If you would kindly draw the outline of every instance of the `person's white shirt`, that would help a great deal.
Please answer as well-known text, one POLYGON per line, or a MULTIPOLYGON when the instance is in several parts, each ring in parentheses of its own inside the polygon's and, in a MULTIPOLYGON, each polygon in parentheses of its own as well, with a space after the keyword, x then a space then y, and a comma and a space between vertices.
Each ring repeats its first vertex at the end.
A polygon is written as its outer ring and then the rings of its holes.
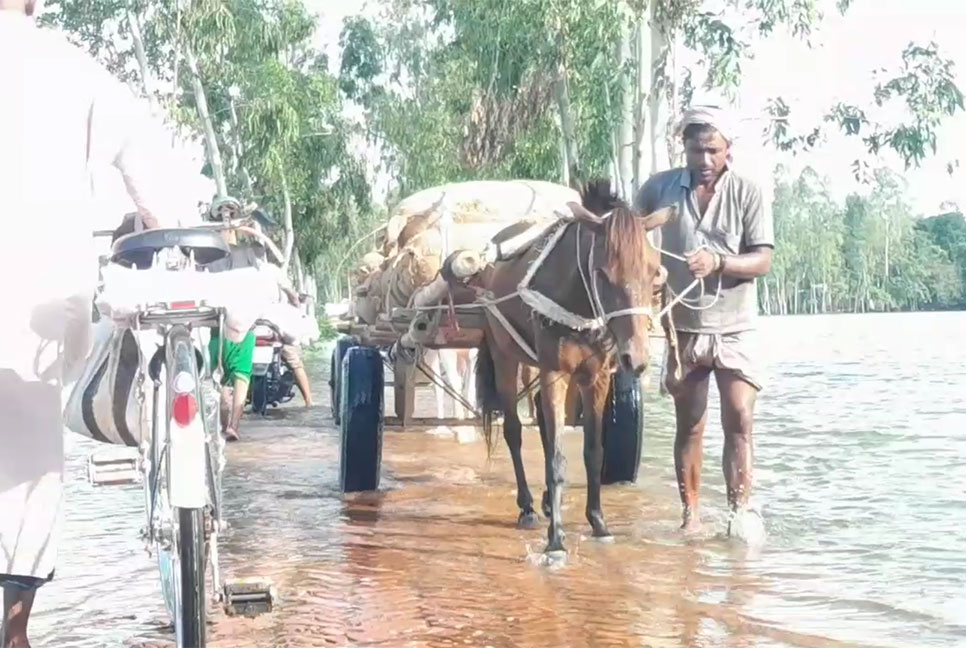
POLYGON ((178 191, 178 176, 170 147, 166 148, 164 131, 150 118, 147 106, 93 59, 59 33, 38 27, 32 19, 17 11, 0 11, 0 139, 0 222, 6 245, 0 246, 0 300, 4 312, 0 322, 0 368, 13 368, 25 379, 34 379, 38 348, 36 326, 31 330, 29 319, 38 306, 76 295, 93 295, 97 274, 97 260, 93 241, 94 205, 91 183, 91 168, 112 165, 121 173, 128 192, 142 217, 158 226, 191 225, 200 221, 196 207, 178 191))

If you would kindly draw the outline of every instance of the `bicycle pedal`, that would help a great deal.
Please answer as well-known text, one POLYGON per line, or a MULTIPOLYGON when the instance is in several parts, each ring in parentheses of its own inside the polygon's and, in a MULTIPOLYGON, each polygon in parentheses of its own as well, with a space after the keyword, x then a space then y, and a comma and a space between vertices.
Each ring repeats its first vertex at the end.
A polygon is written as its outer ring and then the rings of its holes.
POLYGON ((139 483, 142 479, 138 464, 139 459, 136 454, 124 453, 120 451, 107 451, 91 454, 88 459, 88 480, 91 485, 96 486, 123 485, 139 483))
POLYGON ((224 597, 223 602, 226 613, 230 616, 239 616, 252 617, 272 611, 276 597, 274 586, 270 580, 257 578, 237 579, 226 581, 224 585, 224 597))

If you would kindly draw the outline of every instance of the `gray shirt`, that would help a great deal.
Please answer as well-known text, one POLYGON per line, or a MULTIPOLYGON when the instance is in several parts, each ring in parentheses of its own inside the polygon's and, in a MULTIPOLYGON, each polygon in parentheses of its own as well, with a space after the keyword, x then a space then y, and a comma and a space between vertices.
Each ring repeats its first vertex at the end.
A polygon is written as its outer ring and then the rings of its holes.
MULTIPOLYGON (((666 206, 678 205, 678 216, 656 231, 655 243, 669 252, 682 255, 704 245, 724 255, 744 254, 753 246, 774 246, 773 220, 770 205, 766 204, 759 186, 753 181, 727 169, 719 180, 704 216, 700 214, 689 171, 679 168, 656 174, 646 181, 635 200, 635 206, 646 214, 666 206)), ((680 304, 673 309, 675 329, 688 332, 725 334, 754 329, 758 309, 756 281, 713 275, 705 279, 705 296, 699 299, 700 284, 691 291, 686 299, 694 305, 708 308, 695 311, 680 304), (720 280, 720 298, 713 300, 720 280)), ((662 254, 662 262, 668 272, 668 285, 675 294, 681 294, 695 279, 684 262, 662 254)))

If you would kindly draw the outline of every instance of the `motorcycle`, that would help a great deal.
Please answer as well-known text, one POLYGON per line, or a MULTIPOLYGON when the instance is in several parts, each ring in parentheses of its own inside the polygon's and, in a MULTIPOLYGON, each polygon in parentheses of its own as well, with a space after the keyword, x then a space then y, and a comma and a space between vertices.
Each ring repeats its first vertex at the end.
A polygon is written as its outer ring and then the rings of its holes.
POLYGON ((295 396, 294 374, 282 358, 283 337, 279 328, 267 320, 259 319, 253 329, 256 337, 252 368, 252 376, 249 387, 248 400, 252 412, 264 416, 269 406, 274 407, 291 400, 295 396))

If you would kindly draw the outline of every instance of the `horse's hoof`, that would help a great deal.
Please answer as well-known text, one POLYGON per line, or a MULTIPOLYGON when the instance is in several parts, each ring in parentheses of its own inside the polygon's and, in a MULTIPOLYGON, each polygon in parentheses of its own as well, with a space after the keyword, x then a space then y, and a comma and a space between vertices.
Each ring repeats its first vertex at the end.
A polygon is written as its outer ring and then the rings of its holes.
POLYGON ((550 543, 545 549, 543 553, 549 559, 556 561, 562 560, 566 558, 568 553, 561 543, 550 543))
POLYGON ((528 512, 521 512, 518 518, 517 529, 522 530, 534 530, 540 528, 540 519, 535 511, 530 511, 528 512))
POLYGON ((603 533, 596 533, 596 532, 592 535, 592 539, 597 542, 604 544, 613 544, 615 540, 613 535, 606 531, 603 533))

